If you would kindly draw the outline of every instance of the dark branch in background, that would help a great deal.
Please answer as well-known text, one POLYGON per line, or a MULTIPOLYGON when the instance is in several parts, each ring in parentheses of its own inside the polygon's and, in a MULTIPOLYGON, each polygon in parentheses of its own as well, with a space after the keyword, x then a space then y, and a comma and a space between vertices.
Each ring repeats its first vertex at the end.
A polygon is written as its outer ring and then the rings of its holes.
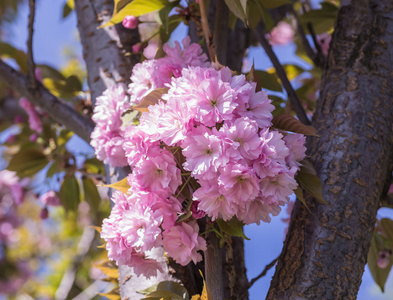
MULTIPOLYGON (((311 46, 306 36, 306 34, 299 20, 299 18, 295 10, 294 10, 292 6, 290 12, 294 17, 296 22, 297 31, 301 40, 304 49, 306 53, 314 63, 317 66, 323 68, 325 62, 325 58, 321 50, 321 48, 319 44, 316 40, 313 39, 317 52, 314 51, 311 46)), ((308 23, 308 25, 312 25, 310 24, 308 23)), ((312 31, 312 26, 311 29, 312 31)))
POLYGON ((214 47, 212 43, 212 38, 209 26, 207 14, 205 3, 205 0, 200 0, 199 4, 200 6, 201 18, 201 22, 204 34, 204 35, 206 46, 208 50, 210 60, 214 63, 215 59, 214 47))
POLYGON ((243 293, 243 295, 247 293, 247 291, 251 288, 254 283, 266 275, 269 270, 277 263, 279 257, 277 257, 271 262, 267 265, 265 267, 261 273, 257 276, 251 280, 249 281, 248 286, 245 287, 243 293))
POLYGON ((291 105, 297 116, 302 123, 306 125, 310 125, 311 124, 299 99, 289 80, 288 79, 285 71, 274 52, 269 42, 265 37, 266 28, 262 21, 257 27, 255 31, 257 36, 257 38, 260 43, 261 44, 276 70, 276 72, 282 83, 288 95, 289 100, 291 105))
POLYGON ((227 57, 228 31, 228 26, 229 10, 224 0, 216 0, 216 13, 214 25, 213 43, 216 56, 219 63, 225 65, 227 64, 227 57))
POLYGON ((35 75, 35 64, 33 56, 33 40, 35 13, 35 0, 29 0, 29 7, 28 28, 27 53, 28 65, 28 77, 29 87, 34 90, 35 89, 37 85, 37 81, 35 75))
POLYGON ((95 230, 90 227, 85 227, 82 235, 77 247, 77 253, 75 259, 71 265, 64 274, 59 286, 56 292, 55 297, 56 300, 60 300, 71 299, 69 294, 74 284, 76 278, 77 272, 80 266, 83 262, 89 251, 92 245, 94 238, 95 234, 95 230))
POLYGON ((34 104, 38 106, 48 113, 53 119, 75 133, 84 140, 89 143, 90 139, 90 135, 94 128, 94 123, 89 119, 81 115, 73 108, 65 103, 60 99, 51 94, 43 85, 36 81, 36 88, 33 92, 29 87, 29 80, 27 76, 9 66, 0 59, 0 81, 5 83, 11 88, 18 91, 22 95, 29 99, 34 104))
POLYGON ((326 58, 322 51, 322 49, 319 44, 315 33, 313 27, 311 23, 307 23, 307 28, 309 31, 311 35, 312 39, 317 51, 317 55, 321 61, 323 68, 326 58))

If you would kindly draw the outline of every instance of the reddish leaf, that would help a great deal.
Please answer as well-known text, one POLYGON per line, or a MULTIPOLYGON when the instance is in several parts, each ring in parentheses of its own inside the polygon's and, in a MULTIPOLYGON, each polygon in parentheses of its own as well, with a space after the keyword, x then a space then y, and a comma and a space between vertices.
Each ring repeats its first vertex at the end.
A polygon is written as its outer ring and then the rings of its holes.
POLYGON ((161 98, 163 94, 165 94, 168 92, 169 88, 159 88, 154 90, 144 97, 142 101, 137 105, 132 107, 133 110, 136 110, 142 113, 145 112, 149 112, 148 108, 150 105, 154 105, 158 103, 159 101, 163 101, 161 98))
POLYGON ((273 118, 272 123, 275 128, 296 133, 313 136, 318 136, 314 127, 302 124, 301 122, 292 116, 287 114, 283 114, 277 116, 273 118))

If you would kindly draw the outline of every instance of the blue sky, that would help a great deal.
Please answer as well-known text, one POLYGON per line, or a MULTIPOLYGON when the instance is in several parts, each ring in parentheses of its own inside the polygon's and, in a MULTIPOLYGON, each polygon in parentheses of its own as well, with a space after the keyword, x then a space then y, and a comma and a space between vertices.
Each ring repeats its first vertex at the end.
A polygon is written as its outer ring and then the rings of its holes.
MULTIPOLYGON (((36 62, 48 64, 56 67, 60 67, 65 64, 64 49, 72 49, 78 56, 82 57, 80 45, 78 41, 75 14, 71 14, 66 20, 61 19, 62 10, 65 0, 38 0, 37 9, 34 40, 34 54, 36 62)), ((245 227, 245 233, 251 240, 245 242, 246 263, 249 279, 253 278, 259 274, 264 268, 268 264, 279 255, 283 244, 284 234, 286 225, 281 219, 286 217, 285 209, 280 215, 272 219, 272 223, 263 223, 259 226, 253 225, 245 227)), ((361 288, 357 299, 365 300, 373 299, 378 300, 393 299, 393 277, 391 273, 385 288, 386 292, 382 294, 374 282, 366 266, 361 288)), ((20 7, 17 21, 6 30, 7 41, 19 49, 26 50, 27 30, 27 17, 28 13, 27 6, 20 7)), ((250 291, 250 300, 263 299, 267 293, 274 267, 267 275, 254 284, 250 291)), ((257 47, 250 50, 250 60, 254 59, 256 68, 263 69, 271 67, 271 63, 261 48, 257 47)), ((298 58, 294 56, 295 47, 291 45, 287 47, 275 47, 276 52, 282 63, 301 63, 298 58)), ((393 217, 390 209, 383 209, 379 211, 379 217, 393 217)), ((186 32, 184 27, 176 31, 176 37, 182 38, 186 32)), ((78 147, 80 142, 74 140, 74 147, 78 147)))

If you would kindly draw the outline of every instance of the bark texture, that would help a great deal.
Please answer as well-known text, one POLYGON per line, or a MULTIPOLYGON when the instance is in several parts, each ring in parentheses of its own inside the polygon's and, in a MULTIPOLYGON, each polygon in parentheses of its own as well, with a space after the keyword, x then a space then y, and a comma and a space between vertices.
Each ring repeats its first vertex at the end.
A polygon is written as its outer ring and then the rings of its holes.
POLYGON ((109 21, 113 11, 113 1, 99 0, 79 0, 75 2, 75 10, 77 15, 78 27, 83 48, 83 56, 86 63, 88 78, 88 84, 91 91, 91 97, 94 104, 96 98, 108 87, 120 82, 129 83, 132 68, 139 60, 139 55, 131 54, 131 46, 139 41, 139 35, 138 30, 133 30, 125 29, 121 24, 114 26, 110 26, 103 28, 97 28, 109 21))
POLYGON ((392 171, 393 149, 393 90, 391 86, 393 57, 393 1, 362 0, 352 1, 341 1, 341 3, 322 84, 320 96, 313 122, 320 136, 309 141, 310 156, 323 185, 323 194, 329 205, 318 204, 309 196, 305 197, 311 213, 298 201, 295 206, 289 231, 270 288, 267 299, 356 299, 365 265, 376 216, 384 188, 392 171))

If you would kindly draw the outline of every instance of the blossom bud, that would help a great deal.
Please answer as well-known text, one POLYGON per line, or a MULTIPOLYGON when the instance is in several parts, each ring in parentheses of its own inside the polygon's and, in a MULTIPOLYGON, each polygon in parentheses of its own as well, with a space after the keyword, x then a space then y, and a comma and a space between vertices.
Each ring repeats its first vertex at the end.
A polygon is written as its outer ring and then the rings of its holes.
POLYGON ((143 49, 142 43, 138 43, 132 46, 132 52, 134 53, 138 53, 142 51, 143 49))
POLYGON ((48 218, 49 213, 47 207, 45 207, 41 210, 40 215, 40 219, 44 220, 48 218))
POLYGON ((124 27, 130 29, 134 29, 138 27, 139 23, 139 22, 138 18, 132 15, 129 15, 124 18, 122 23, 124 27))
POLYGON ((377 262, 378 267, 382 269, 385 269, 389 264, 391 254, 391 250, 389 250, 385 249, 385 250, 379 252, 379 256, 377 262))

